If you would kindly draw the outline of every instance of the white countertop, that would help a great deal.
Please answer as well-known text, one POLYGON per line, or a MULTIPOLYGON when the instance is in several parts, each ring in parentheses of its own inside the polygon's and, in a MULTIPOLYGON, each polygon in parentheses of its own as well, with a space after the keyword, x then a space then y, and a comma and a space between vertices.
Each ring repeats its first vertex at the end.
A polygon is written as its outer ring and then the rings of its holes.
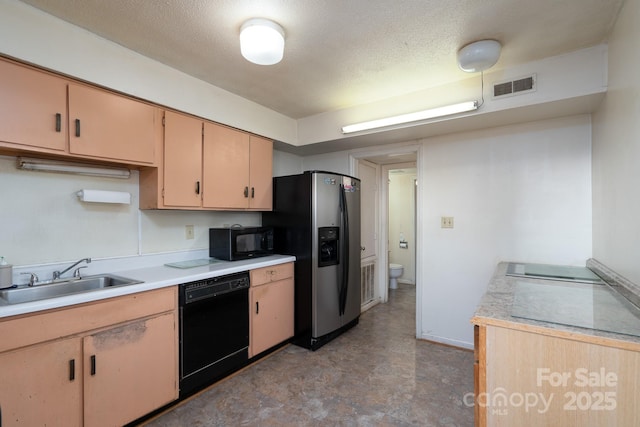
MULTIPOLYGON (((500 262, 497 267, 492 279, 472 319, 472 323, 479 325, 490 325, 528 331, 534 331, 548 335, 556 336, 605 345, 614 346, 628 345, 622 348, 636 349, 640 343, 640 336, 631 335, 604 330, 594 329, 522 317, 513 317, 512 312, 514 305, 515 290, 518 284, 529 284, 533 286, 557 285, 564 286, 574 284, 571 282, 546 279, 513 277, 506 275, 508 262, 500 262)), ((542 307, 541 310, 553 307, 542 307)), ((544 292, 542 287, 539 292, 544 292)), ((586 311, 589 307, 583 307, 586 311)))
POLYGON ((113 271, 105 271, 101 274, 112 274, 144 282, 142 283, 108 288, 30 302, 11 304, 0 302, 0 318, 52 309, 146 291, 219 276, 296 261, 294 256, 280 255, 273 255, 267 257, 238 261, 223 261, 213 264, 185 269, 169 267, 162 264, 154 266, 113 271))

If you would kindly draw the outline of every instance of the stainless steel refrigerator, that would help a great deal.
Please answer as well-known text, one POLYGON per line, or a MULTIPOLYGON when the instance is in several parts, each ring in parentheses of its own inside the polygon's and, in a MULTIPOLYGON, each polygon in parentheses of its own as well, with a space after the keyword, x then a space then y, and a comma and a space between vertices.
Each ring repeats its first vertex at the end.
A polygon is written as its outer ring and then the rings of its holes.
POLYGON ((273 212, 264 212, 262 218, 263 226, 274 226, 274 248, 277 253, 295 255, 295 334, 293 343, 315 350, 351 327, 355 326, 359 320, 361 304, 360 281, 360 181, 356 178, 323 171, 307 171, 302 174, 273 178, 273 212))

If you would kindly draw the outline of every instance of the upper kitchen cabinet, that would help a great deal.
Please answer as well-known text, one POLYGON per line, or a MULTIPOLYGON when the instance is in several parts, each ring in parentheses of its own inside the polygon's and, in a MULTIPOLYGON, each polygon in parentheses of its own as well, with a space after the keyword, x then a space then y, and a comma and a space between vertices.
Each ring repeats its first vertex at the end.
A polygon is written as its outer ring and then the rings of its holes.
POLYGON ((164 166, 163 171, 164 205, 168 207, 199 208, 201 204, 203 187, 202 182, 202 139, 203 125, 202 121, 192 117, 167 111, 164 120, 164 166))
POLYGON ((26 153, 46 153, 75 158, 89 158, 112 163, 151 166, 156 164, 156 154, 155 150, 161 111, 155 106, 100 89, 74 82, 70 79, 6 60, 0 60, 0 143, 2 151, 26 153))
POLYGON ((146 168, 140 172, 140 209, 246 210, 264 211, 272 209, 272 192, 273 144, 271 140, 251 135, 247 133, 183 114, 166 111, 164 122, 164 145, 161 149, 163 160, 158 168, 146 168))
POLYGON ((273 144, 271 140, 255 136, 239 131, 212 123, 205 123, 203 156, 204 166, 204 178, 206 189, 203 198, 203 206, 231 210, 235 209, 264 211, 272 209, 272 196, 273 144))
POLYGON ((263 138, 252 136, 250 138, 250 160, 249 164, 251 193, 250 193, 249 208, 254 210, 267 211, 272 210, 272 201, 273 187, 272 183, 273 171, 273 141, 263 138))
POLYGON ((154 147, 156 107, 105 91, 89 87, 69 84, 69 106, 70 142, 69 149, 70 153, 83 156, 145 164, 153 164, 155 160, 154 147))
POLYGON ((60 78, 22 66, 8 62, 0 61, 0 118, 0 145, 7 147, 12 147, 38 151, 63 153, 66 147, 67 131, 67 82, 60 78))

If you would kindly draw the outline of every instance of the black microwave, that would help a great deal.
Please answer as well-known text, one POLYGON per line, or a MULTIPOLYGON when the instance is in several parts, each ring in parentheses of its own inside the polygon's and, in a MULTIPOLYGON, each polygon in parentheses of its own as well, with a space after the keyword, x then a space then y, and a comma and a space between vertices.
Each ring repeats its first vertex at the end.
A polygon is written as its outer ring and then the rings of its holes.
POLYGON ((209 228, 209 243, 210 245, 209 256, 219 259, 232 261, 271 255, 274 253, 273 244, 273 227, 232 227, 230 228, 209 228))

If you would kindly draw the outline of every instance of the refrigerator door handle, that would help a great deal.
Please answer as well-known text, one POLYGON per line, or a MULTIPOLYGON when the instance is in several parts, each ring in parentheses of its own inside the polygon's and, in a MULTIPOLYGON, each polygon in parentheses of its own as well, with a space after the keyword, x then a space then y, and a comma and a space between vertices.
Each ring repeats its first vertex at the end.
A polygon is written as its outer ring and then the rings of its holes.
POLYGON ((347 200, 345 193, 345 188, 342 183, 340 186, 340 200, 341 218, 343 234, 343 238, 341 239, 342 245, 342 273, 339 297, 339 311, 340 315, 344 315, 346 308, 346 303, 348 286, 349 268, 349 222, 347 200))

